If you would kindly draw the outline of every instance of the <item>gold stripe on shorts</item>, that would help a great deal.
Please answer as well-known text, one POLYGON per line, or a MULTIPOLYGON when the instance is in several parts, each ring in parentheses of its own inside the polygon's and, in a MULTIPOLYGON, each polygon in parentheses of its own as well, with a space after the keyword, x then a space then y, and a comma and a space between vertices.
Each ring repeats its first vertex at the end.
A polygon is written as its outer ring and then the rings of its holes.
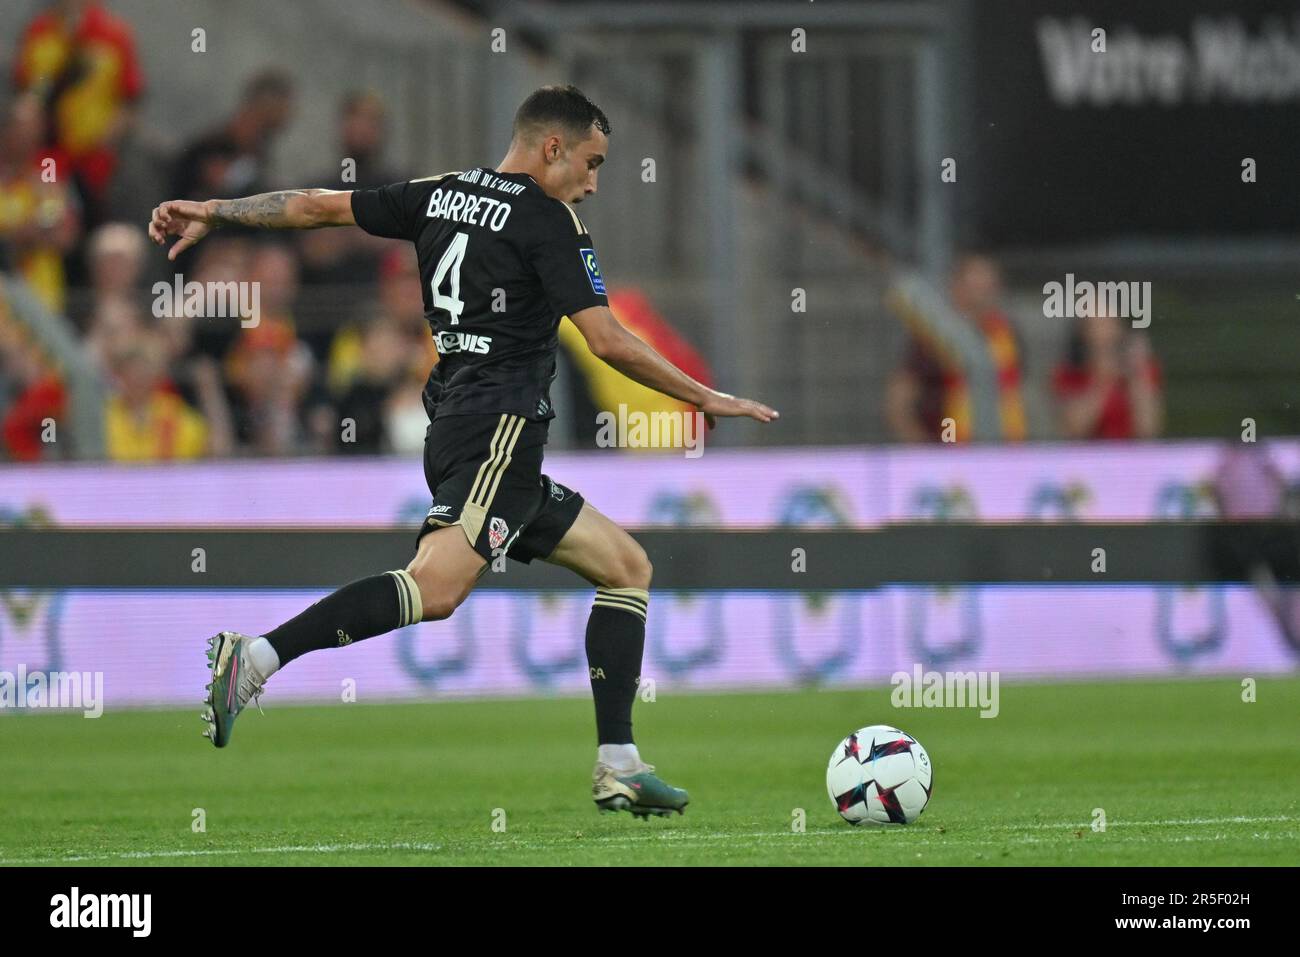
POLYGON ((511 460, 513 450, 525 423, 523 417, 503 412, 490 445, 489 457, 482 463, 477 473, 468 498, 462 509, 459 523, 464 530, 471 546, 476 542, 501 479, 511 460))
POLYGON ((489 456, 480 467, 469 494, 469 503, 480 507, 486 510, 494 497, 501 478, 510 463, 513 449, 522 431, 525 420, 520 416, 503 413, 491 443, 489 456))

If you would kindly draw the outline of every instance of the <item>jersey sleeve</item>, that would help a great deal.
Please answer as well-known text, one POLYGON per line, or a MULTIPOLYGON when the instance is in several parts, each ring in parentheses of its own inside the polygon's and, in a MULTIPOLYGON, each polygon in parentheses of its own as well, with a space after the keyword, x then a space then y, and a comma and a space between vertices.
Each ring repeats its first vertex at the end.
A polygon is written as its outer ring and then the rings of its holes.
POLYGON ((529 248, 529 260, 539 277, 547 300, 556 316, 570 316, 574 313, 595 306, 608 306, 608 299, 591 237, 576 215, 565 204, 558 204, 549 208, 536 241, 529 248))
POLYGON ((388 238, 414 240, 423 219, 426 191, 420 188, 425 184, 418 182, 404 182, 372 188, 354 190, 351 194, 351 205, 355 221, 360 228, 373 235, 388 238))

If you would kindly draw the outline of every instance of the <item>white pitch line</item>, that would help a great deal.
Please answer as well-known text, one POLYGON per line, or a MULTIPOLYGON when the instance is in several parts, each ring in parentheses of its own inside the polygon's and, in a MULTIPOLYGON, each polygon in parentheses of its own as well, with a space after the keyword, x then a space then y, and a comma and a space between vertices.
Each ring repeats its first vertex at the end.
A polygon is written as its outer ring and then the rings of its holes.
MULTIPOLYGON (((553 849, 559 845, 577 846, 595 844, 616 848, 636 848, 660 843, 706 843, 716 841, 734 841, 740 844, 758 842, 769 844, 816 839, 842 839, 849 831, 838 829, 799 833, 790 831, 740 832, 704 832, 676 830, 638 835, 597 835, 578 837, 559 835, 536 838, 516 838, 480 845, 467 845, 465 849, 553 849)), ((102 854, 31 858, 0 858, 0 865, 75 863, 100 860, 138 860, 259 854, 329 854, 356 851, 411 851, 430 852, 443 850, 446 845, 426 843, 392 842, 388 843, 348 843, 224 849, 113 852, 102 854)), ((1107 827, 1196 826, 1297 822, 1300 816, 1251 816, 1143 821, 1107 821, 1107 827)), ((950 838, 937 840, 910 840, 905 846, 1000 846, 1009 842, 1023 844, 1048 843, 1050 838, 1023 837, 1018 839, 986 840, 967 840, 957 831, 950 838)), ((991 829, 1002 831, 1033 830, 1091 830, 1090 821, 995 826, 991 829)), ((1185 836, 1162 839, 1130 837, 1125 842, 1154 843, 1239 839, 1222 835, 1203 837, 1185 836)), ((864 827, 860 833, 896 833, 893 829, 864 827)), ((1295 837, 1294 832, 1282 836, 1250 835, 1259 840, 1295 837)))
MULTIPOLYGON (((60 858, 0 859, 0 865, 72 863, 93 860, 133 860, 249 854, 334 853, 362 850, 388 851, 397 850, 441 850, 442 845, 396 843, 392 844, 371 843, 190 851, 135 852, 100 855, 82 855, 60 858)), ((642 848, 669 835, 641 839, 609 836, 587 839, 533 840, 521 839, 465 848, 469 850, 518 850, 555 851, 558 843, 569 843, 576 847, 586 842, 599 842, 604 849, 621 850, 642 848)), ((998 840, 964 840, 957 844, 948 840, 918 840, 901 846, 904 850, 916 847, 937 847, 951 849, 966 847, 1001 847, 1021 845, 1041 845, 1055 843, 1047 839, 1028 835, 998 840)), ((745 847, 799 844, 809 838, 828 837, 840 839, 845 832, 816 832, 800 835, 782 832, 744 836, 745 847)), ((1215 834, 1211 835, 1181 835, 1158 838, 1142 837, 1127 838, 1112 846, 1119 847, 1135 844, 1166 844, 1212 842, 1243 840, 1243 836, 1215 834)), ((684 835, 674 843, 689 844, 693 840, 703 844, 714 838, 736 839, 736 835, 684 835)), ((1284 835, 1251 834, 1247 840, 1300 839, 1300 834, 1289 832, 1284 835)))
POLYGON ((353 851, 398 851, 402 850, 437 851, 442 849, 443 845, 420 843, 399 842, 395 843, 359 843, 299 845, 253 848, 115 852, 99 854, 35 858, 0 858, 0 865, 64 863, 72 863, 100 860, 132 860, 224 856, 244 854, 313 853, 335 853, 353 851))
MULTIPOLYGON (((1253 834, 1248 837, 1222 834, 1157 837, 1128 837, 1110 846, 1116 848, 1140 844, 1166 844, 1235 841, 1272 840, 1282 838, 1300 842, 1300 833, 1290 832, 1284 835, 1271 835, 1253 834)), ((947 840, 919 840, 897 845, 903 851, 918 847, 935 847, 956 850, 967 847, 1001 847, 1028 845, 1043 845, 1064 846, 1050 839, 1025 835, 996 840, 964 840, 957 844, 947 840)), ((820 833, 815 835, 783 835, 783 839, 770 839, 762 835, 746 837, 744 846, 788 846, 799 843, 809 836, 836 837, 841 835, 820 833)), ((647 841, 625 840, 624 842, 610 841, 601 845, 603 849, 622 850, 645 848, 647 841)), ((509 850, 555 850, 555 844, 533 844, 520 840, 509 850)), ((1095 843, 1104 843, 1105 838, 1096 838, 1095 843)), ((875 850, 869 846, 864 846, 863 850, 875 850)))
MULTIPOLYGON (((685 830, 666 831, 659 834, 645 834, 632 839, 644 842, 659 840, 742 840, 752 837, 838 837, 843 831, 837 828, 833 830, 816 831, 797 834, 791 831, 761 831, 748 833, 724 832, 697 832, 685 830)), ((1107 829, 1118 826, 1128 827, 1149 826, 1211 826, 1229 824, 1247 824, 1300 822, 1300 816, 1278 816, 1232 817, 1149 821, 1107 821, 1107 829)), ((988 830, 1011 832, 1026 830, 1091 830, 1091 822, 1065 822, 1061 823, 1038 823, 974 826, 954 833, 954 838, 960 841, 960 834, 988 830)), ((558 843, 571 840, 616 841, 628 839, 623 835, 596 836, 573 839, 561 836, 554 838, 558 843)), ((859 829, 862 833, 896 833, 898 829, 887 827, 864 826, 859 829)))
MULTIPOLYGON (((1144 821, 1108 820, 1107 827, 1120 826, 1132 827, 1141 826, 1199 826, 1225 824, 1271 823, 1300 821, 1300 816, 1285 815, 1275 816, 1239 816, 1212 818, 1178 819, 1144 821)), ((1005 826, 1007 830, 1067 827, 1091 827, 1091 822, 1071 822, 1064 824, 1030 824, 1005 826)))

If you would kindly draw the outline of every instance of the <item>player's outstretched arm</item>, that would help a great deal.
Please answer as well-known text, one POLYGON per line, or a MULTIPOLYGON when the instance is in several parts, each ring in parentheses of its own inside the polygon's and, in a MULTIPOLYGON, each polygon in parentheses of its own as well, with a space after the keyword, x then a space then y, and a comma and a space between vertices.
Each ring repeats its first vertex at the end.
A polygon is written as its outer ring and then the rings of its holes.
POLYGON ((754 400, 740 398, 711 389, 684 373, 655 350, 621 325, 606 306, 595 306, 574 313, 570 317, 595 355, 630 378, 661 393, 695 405, 704 413, 708 426, 713 429, 716 417, 750 417, 762 422, 770 422, 780 417, 777 411, 754 400))
POLYGON ((164 202, 153 210, 148 229, 150 239, 160 246, 165 244, 167 235, 180 236, 168 252, 168 260, 174 260, 178 254, 198 242, 215 227, 234 225, 278 229, 305 229, 332 226, 356 225, 351 206, 351 192, 320 189, 295 189, 267 193, 236 199, 199 202, 178 200, 164 202))

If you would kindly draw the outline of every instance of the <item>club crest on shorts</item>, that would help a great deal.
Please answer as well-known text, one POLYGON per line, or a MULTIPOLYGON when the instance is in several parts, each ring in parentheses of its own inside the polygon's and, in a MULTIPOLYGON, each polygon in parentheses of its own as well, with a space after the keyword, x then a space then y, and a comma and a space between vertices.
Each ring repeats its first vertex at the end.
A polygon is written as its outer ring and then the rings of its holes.
POLYGON ((489 525, 489 546, 493 549, 499 548, 506 539, 509 530, 507 525, 504 520, 498 517, 491 517, 489 525))

